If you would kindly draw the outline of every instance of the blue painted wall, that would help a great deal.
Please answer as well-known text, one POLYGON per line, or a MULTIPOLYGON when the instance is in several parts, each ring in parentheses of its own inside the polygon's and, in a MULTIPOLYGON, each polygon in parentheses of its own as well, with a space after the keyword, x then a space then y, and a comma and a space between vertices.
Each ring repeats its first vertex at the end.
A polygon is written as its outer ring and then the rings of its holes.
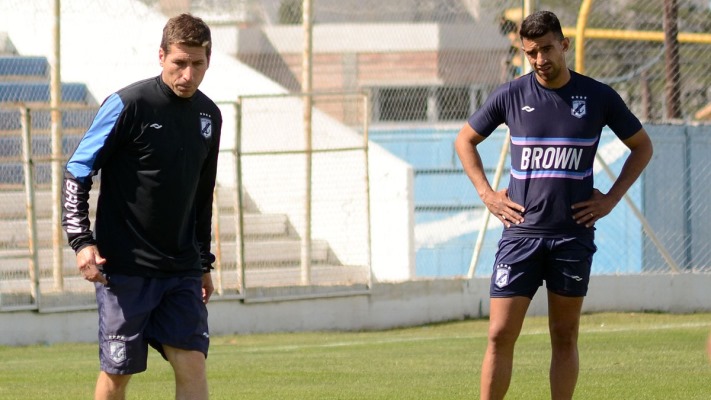
MULTIPOLYGON (((462 169, 452 145, 458 130, 370 128, 370 138, 413 166, 415 172, 416 274, 423 277, 464 275, 468 272, 479 229, 479 223, 472 225, 486 210, 462 169)), ((596 240, 599 250, 594 259, 593 274, 626 273, 637 273, 641 271, 642 249, 642 238, 641 225, 626 205, 621 203, 606 219, 597 224, 596 240)), ((476 271, 476 276, 489 276, 501 230, 498 220, 491 218, 476 271)), ((479 150, 491 183, 505 134, 505 129, 499 129, 480 145, 479 150)), ((595 174, 596 186, 604 192, 609 189, 611 182, 603 171, 595 174)), ((641 202, 641 191, 637 182, 629 194, 639 208, 641 202)), ((605 130, 601 139, 600 147, 616 139, 613 133, 605 130)), ((614 172, 619 173, 625 157, 621 157, 610 165, 614 172)), ((509 178, 508 158, 500 186, 507 186, 509 178)))

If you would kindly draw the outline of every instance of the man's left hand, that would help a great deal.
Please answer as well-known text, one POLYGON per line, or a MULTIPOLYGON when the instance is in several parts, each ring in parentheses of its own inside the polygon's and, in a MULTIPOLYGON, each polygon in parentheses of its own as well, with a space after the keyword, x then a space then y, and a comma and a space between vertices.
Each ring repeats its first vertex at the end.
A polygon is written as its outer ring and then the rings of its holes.
POLYGON ((587 227, 591 227, 601 218, 609 214, 616 205, 617 201, 609 196, 601 192, 597 189, 593 189, 593 192, 589 200, 573 204, 572 206, 573 214, 573 218, 577 224, 583 224, 587 227))
POLYGON ((211 273, 203 273, 202 277, 202 281, 203 303, 207 304, 211 296, 214 291, 214 287, 211 276, 211 273))

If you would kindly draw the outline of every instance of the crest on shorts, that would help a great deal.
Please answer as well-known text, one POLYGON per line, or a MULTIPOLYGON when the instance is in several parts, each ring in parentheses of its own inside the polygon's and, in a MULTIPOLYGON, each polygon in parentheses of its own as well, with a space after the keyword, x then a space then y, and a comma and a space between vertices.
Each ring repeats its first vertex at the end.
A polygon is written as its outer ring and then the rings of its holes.
POLYGON ((500 264, 496 266, 494 283, 497 287, 502 288, 509 284, 510 273, 511 267, 505 264, 500 264))
POLYGON ((109 357, 116 363, 123 363, 126 359, 126 347, 125 342, 112 340, 113 341, 109 341, 109 357))
POLYGON ((210 118, 206 116, 201 115, 200 119, 201 125, 201 134, 204 138, 208 139, 211 137, 212 133, 212 122, 210 118))
POLYGON ((586 96, 573 96, 572 101, 571 115, 577 118, 581 118, 586 115, 586 96))

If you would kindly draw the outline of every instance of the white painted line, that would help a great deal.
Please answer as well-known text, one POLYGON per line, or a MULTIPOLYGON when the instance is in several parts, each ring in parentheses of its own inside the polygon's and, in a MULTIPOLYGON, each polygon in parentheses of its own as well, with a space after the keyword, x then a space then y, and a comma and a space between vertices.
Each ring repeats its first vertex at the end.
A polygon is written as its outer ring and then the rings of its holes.
MULTIPOLYGON (((237 352, 248 353, 273 352, 289 352, 298 351, 304 349, 369 346, 375 345, 434 341, 443 340, 468 340, 476 338, 484 338, 487 336, 486 332, 477 332, 471 335, 461 336, 444 336, 397 338, 374 340, 359 340, 317 344, 273 346, 253 346, 237 349, 237 352)), ((637 331, 652 331, 678 329, 711 328, 711 321, 707 322, 691 322, 675 324, 647 325, 630 325, 610 327, 606 327, 604 323, 596 327, 585 327, 580 330, 580 334, 601 333, 632 332, 637 331)), ((548 330, 544 329, 526 330, 525 327, 520 336, 548 335, 548 330)), ((211 347, 211 354, 220 347, 211 347)), ((235 352, 231 348, 230 353, 235 352)))

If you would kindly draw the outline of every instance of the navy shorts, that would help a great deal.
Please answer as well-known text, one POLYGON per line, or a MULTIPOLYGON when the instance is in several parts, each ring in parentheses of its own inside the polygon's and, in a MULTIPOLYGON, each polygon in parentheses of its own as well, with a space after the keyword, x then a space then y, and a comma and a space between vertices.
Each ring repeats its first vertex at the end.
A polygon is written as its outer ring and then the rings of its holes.
POLYGON ((587 294, 593 255, 597 249, 592 238, 555 238, 501 237, 491 278, 490 297, 505 297, 524 296, 532 299, 538 289, 545 279, 547 289, 559 295, 573 297, 581 297, 587 294))
POLYGON ((107 278, 109 282, 107 286, 95 283, 99 317, 99 351, 101 370, 113 374, 134 374, 146 370, 148 347, 148 343, 165 357, 162 344, 181 349, 201 351, 207 357, 209 342, 209 334, 207 322, 207 309, 202 300, 202 281, 200 277, 149 278, 115 274, 108 274, 107 278))

